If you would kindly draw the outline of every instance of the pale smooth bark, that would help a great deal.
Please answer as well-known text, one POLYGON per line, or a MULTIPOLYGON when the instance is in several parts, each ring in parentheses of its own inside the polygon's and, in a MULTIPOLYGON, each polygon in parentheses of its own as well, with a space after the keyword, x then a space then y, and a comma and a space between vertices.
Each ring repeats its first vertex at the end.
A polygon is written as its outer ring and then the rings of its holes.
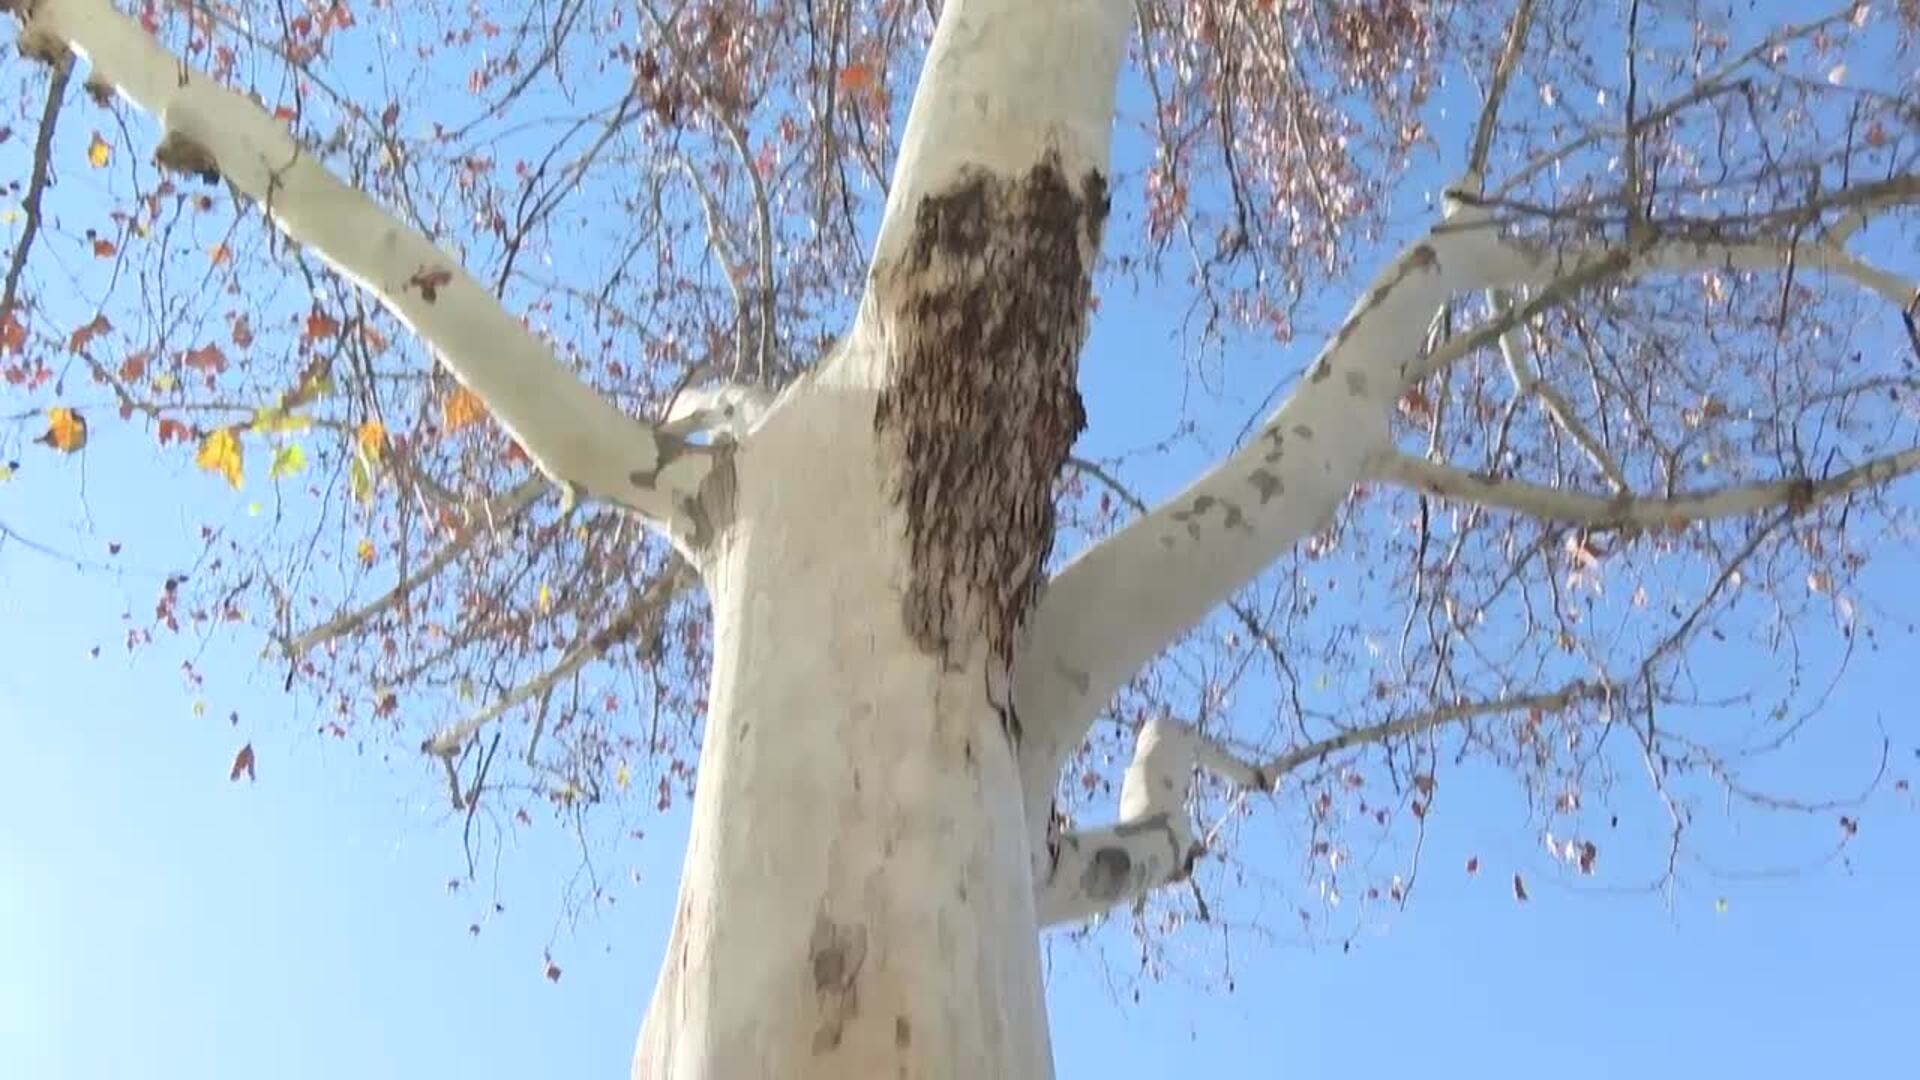
POLYGON ((1167 719, 1152 719, 1137 732, 1133 757, 1123 778, 1117 823, 1103 828, 1067 831, 1054 839, 1048 875, 1039 883, 1038 913, 1042 927, 1081 921, 1142 897, 1167 882, 1184 877, 1200 854, 1186 805, 1191 776, 1199 758, 1199 742, 1188 729, 1167 719))
POLYGON ((714 617, 714 673, 694 811, 673 932, 636 1055, 635 1078, 1051 1076, 1027 848, 1014 763, 977 663, 947 672, 902 630, 898 597, 905 556, 872 430, 874 391, 816 387, 776 408, 739 452, 735 523, 722 535, 708 572, 714 617))
POLYGON ((1803 510, 1845 495, 1881 485, 1920 470, 1920 447, 1878 457, 1820 479, 1798 478, 1680 493, 1666 497, 1620 494, 1608 497, 1475 473, 1404 454, 1388 454, 1376 460, 1369 468, 1367 477, 1469 504, 1518 512, 1542 520, 1599 529, 1661 530, 1784 508, 1803 510))

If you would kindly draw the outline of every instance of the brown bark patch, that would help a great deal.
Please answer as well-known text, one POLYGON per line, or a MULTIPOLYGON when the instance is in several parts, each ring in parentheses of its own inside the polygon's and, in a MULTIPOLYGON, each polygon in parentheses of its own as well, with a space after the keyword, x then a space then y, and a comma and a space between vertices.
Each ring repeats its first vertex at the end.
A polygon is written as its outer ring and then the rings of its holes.
POLYGON ((823 913, 818 916, 809 944, 809 961, 813 985, 819 1005, 820 1021, 812 1041, 812 1051, 816 1056, 827 1053, 839 1047, 846 1024, 858 1013, 857 981, 867 953, 867 931, 864 925, 836 923, 823 913))
MULTIPOLYGON (((876 292, 891 348, 892 370, 876 409, 876 429, 894 452, 893 496, 906 512, 912 569, 903 613, 917 645, 948 662, 956 641, 984 638, 992 663, 1009 664, 1020 626, 1041 591, 1055 530, 1054 490, 1057 477, 1086 419, 1077 387, 1077 360, 1086 335, 1092 271, 1108 206, 1106 179, 1094 169, 1072 183, 1052 153, 1023 175, 1011 177, 976 170, 919 203, 907 251, 877 274, 876 292)), ((1018 736, 1017 720, 1003 703, 1010 734, 1018 736)))

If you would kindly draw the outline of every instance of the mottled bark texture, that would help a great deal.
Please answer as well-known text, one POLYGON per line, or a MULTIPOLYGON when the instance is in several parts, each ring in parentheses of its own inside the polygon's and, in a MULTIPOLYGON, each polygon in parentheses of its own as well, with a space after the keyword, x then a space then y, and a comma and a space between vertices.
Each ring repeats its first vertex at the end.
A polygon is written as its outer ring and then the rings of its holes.
MULTIPOLYGON (((976 170, 918 205, 911 240, 900 258, 876 269, 875 295, 892 365, 876 409, 875 425, 895 464, 892 495, 904 508, 912 563, 903 610, 908 631, 920 647, 955 664, 957 641, 984 640, 990 672, 1007 672, 1021 624, 1039 596, 1055 531, 1054 483, 1086 419, 1077 387, 1077 358, 1086 334, 1092 272, 1108 207, 1107 181, 1096 169, 1072 181, 1050 153, 1026 174, 1009 178, 976 170)), ((1000 703, 1009 735, 1017 740, 1019 729, 1010 698, 1000 703)))

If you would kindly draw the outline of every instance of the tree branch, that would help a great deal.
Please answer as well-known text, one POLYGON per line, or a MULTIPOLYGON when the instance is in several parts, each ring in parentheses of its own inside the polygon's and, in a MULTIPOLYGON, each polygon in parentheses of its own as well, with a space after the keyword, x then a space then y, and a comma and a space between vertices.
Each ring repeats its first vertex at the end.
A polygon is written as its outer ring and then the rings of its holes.
POLYGON ((1377 457, 1368 470, 1369 478, 1476 505, 1525 513, 1541 519, 1598 528, 1654 529, 1746 515, 1783 507, 1802 510, 1866 488, 1879 486, 1920 470, 1920 446, 1869 461, 1821 479, 1801 478, 1705 490, 1661 498, 1626 494, 1608 497, 1492 477, 1396 452, 1377 457))
POLYGON ((1200 852, 1185 805, 1197 748, 1190 730, 1169 720, 1149 720, 1137 734, 1133 757, 1123 780, 1118 823, 1101 829, 1068 831, 1051 840, 1047 870, 1037 884, 1036 907, 1042 928, 1086 920, 1121 904, 1138 900, 1165 883, 1186 878, 1200 852))
POLYGON ((434 348, 440 359, 486 406, 548 476, 570 488, 632 508, 698 547, 710 531, 698 497, 717 456, 712 451, 686 445, 625 414, 571 371, 520 319, 508 313, 449 255, 334 175, 278 121, 252 100, 186 65, 106 0, 40 0, 29 6, 28 32, 65 43, 90 60, 93 83, 109 85, 156 118, 165 132, 155 156, 162 164, 210 179, 223 176, 237 191, 259 202, 273 225, 368 291, 434 348))
POLYGON ((52 73, 37 133, 26 194, 22 201, 23 226, 20 237, 6 271, 3 291, 0 295, 0 323, 12 317, 18 298, 18 286, 41 223, 41 202, 51 169, 50 153, 59 115, 72 70, 71 57, 61 56, 51 61, 52 73))
POLYGON ((425 754, 446 757, 459 753, 470 738, 511 709, 542 695, 631 637, 646 619, 656 616, 697 579, 692 566, 676 556, 645 588, 637 591, 615 617, 599 631, 579 641, 553 668, 511 689, 486 708, 446 728, 424 741, 421 748, 425 754))
MULTIPOLYGON (((476 527, 470 527, 440 548, 420 567, 405 576, 388 591, 358 608, 347 611, 280 644, 288 660, 296 660, 315 648, 354 631, 370 620, 395 606, 467 552, 485 531, 476 527)), ((484 505, 484 517, 489 520, 510 521, 531 507, 550 487, 544 479, 534 477, 497 499, 488 499, 484 505)))
POLYGON ((1523 51, 1533 15, 1534 0, 1523 0, 1509 23, 1507 36, 1488 88, 1469 151, 1468 172, 1472 175, 1484 175, 1501 107, 1514 70, 1523 51))
POLYGON ((1059 767, 1083 737, 1094 716, 1126 679, 1306 535, 1322 527, 1362 474, 1369 457, 1389 449, 1389 419, 1402 388, 1403 368, 1423 341, 1432 314, 1455 292, 1541 275, 1533 255, 1501 242, 1491 228, 1460 227, 1481 211, 1454 203, 1449 221, 1406 248, 1376 278, 1334 339, 1252 440, 1178 495, 1088 549, 1055 576, 1028 624, 1028 644, 1015 664, 1016 700, 1027 731, 1020 758, 1027 796, 1050 791, 1059 767))
MULTIPOLYGON (((1706 269, 1813 269, 1840 275, 1903 307, 1914 300, 1917 285, 1874 267, 1831 244, 1695 232, 1685 237, 1551 248, 1501 237, 1488 207, 1467 187, 1449 188, 1444 220, 1383 270, 1303 379, 1251 440, 1177 496, 1086 550, 1055 576, 1028 624, 1028 643, 1016 667, 1016 698, 1028 733, 1021 764, 1027 797, 1050 791, 1057 772, 1105 703, 1128 678, 1301 539, 1324 525, 1376 455, 1391 455, 1387 426, 1399 392, 1579 291, 1604 280, 1706 269), (1422 358, 1417 355, 1433 313, 1458 292, 1523 287, 1536 290, 1532 300, 1422 358)), ((1902 459, 1845 473, 1857 487, 1907 470, 1902 459)), ((1609 502, 1585 495, 1557 510, 1605 519, 1593 506, 1609 502)), ((1920 199, 1920 187, 1879 180, 1866 188, 1920 199)), ((1823 205, 1854 205, 1858 200, 1844 192, 1825 195, 1823 205)), ((1451 486, 1492 499, 1492 495, 1449 475, 1451 486)))

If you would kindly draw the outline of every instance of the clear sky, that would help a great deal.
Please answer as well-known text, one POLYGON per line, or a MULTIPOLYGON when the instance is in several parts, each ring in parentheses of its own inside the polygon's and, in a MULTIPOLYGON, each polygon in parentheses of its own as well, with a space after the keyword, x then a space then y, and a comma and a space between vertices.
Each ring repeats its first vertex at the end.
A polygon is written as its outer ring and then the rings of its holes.
MULTIPOLYGON (((38 456, 0 491, 0 522, 66 552, 95 560, 110 539, 124 544, 124 574, 81 568, 9 541, 0 555, 0 1080, 502 1077, 623 1075, 664 943, 685 826, 683 810, 644 820, 646 838, 621 844, 596 870, 622 883, 617 903, 568 920, 560 894, 579 864, 573 838, 543 819, 467 886, 459 829, 437 775, 412 753, 316 735, 310 705, 285 697, 248 636, 217 637, 196 662, 210 679, 199 710, 165 649, 127 660, 117 613, 151 606, 160 573, 191 554, 189 521, 247 513, 218 480, 149 458, 145 434, 103 429, 83 456, 38 456), (233 751, 248 741, 258 750, 258 783, 227 781, 233 751), (543 976, 549 952, 561 978, 543 976)), ((1920 835, 1911 794, 1874 802, 1844 857, 1787 875, 1732 879, 1693 865, 1671 898, 1553 875, 1507 781, 1463 772, 1450 782, 1469 791, 1434 820, 1419 891, 1407 911, 1367 923, 1349 947, 1292 933, 1301 853, 1278 846, 1253 858, 1269 873, 1270 940, 1238 933, 1227 951, 1200 929, 1174 940, 1178 968, 1162 983, 1142 982, 1124 930, 1082 944, 1055 937, 1048 972, 1062 1078, 1162 1075, 1638 1078, 1911 1074, 1913 1004, 1920 999, 1920 835), (1516 903, 1508 879, 1526 871, 1532 899, 1516 903)), ((1107 297, 1086 376, 1095 439, 1124 446, 1174 423, 1181 392, 1164 296, 1107 297)), ((1892 737, 1892 775, 1920 777, 1912 691, 1891 664, 1868 664, 1830 700, 1795 767, 1793 791, 1854 790, 1872 770, 1871 744, 1892 737)), ((1704 844, 1748 867, 1802 866, 1832 845, 1832 816, 1705 823, 1704 844)), ((1920 611, 1920 568, 1910 559, 1881 566, 1872 580, 1890 608, 1920 611)), ((1164 489, 1196 460, 1178 455, 1151 463, 1141 482, 1164 489)), ((1246 377, 1251 398, 1273 369, 1246 377)))

